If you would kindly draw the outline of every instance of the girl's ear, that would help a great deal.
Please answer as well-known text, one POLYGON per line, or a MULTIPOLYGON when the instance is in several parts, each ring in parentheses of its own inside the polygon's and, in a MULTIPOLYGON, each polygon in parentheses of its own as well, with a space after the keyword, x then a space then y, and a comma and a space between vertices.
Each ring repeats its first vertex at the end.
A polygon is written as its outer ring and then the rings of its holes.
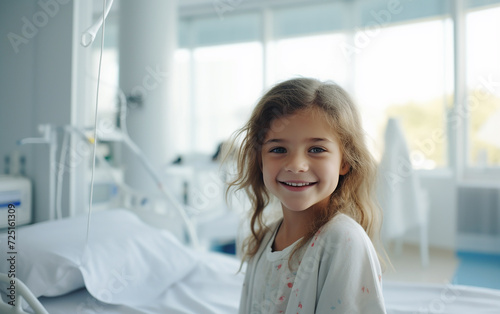
POLYGON ((340 175, 344 175, 347 174, 351 167, 348 163, 344 161, 343 163, 342 161, 341 167, 339 173, 340 175))

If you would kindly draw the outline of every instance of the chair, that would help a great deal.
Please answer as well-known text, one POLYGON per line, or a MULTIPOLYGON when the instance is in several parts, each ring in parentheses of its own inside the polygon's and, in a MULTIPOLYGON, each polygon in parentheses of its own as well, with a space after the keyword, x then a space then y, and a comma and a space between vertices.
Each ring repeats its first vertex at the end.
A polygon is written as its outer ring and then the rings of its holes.
POLYGON ((429 261, 428 244, 428 210, 429 206, 428 195, 422 188, 418 177, 412 166, 409 151, 404 134, 398 120, 394 118, 389 118, 386 128, 384 139, 384 150, 378 170, 377 187, 377 197, 384 214, 384 220, 382 228, 382 240, 386 243, 391 241, 395 241, 395 249, 396 253, 401 253, 404 237, 408 231, 415 228, 419 228, 420 242, 420 253, 422 266, 426 267, 429 261))

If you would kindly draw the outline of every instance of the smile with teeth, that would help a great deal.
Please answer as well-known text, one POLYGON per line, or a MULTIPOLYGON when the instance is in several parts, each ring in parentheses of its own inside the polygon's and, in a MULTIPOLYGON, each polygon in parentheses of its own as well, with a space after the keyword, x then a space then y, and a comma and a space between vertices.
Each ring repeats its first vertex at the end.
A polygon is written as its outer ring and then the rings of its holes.
POLYGON ((308 186, 314 184, 314 182, 280 182, 282 183, 289 186, 298 187, 308 186))

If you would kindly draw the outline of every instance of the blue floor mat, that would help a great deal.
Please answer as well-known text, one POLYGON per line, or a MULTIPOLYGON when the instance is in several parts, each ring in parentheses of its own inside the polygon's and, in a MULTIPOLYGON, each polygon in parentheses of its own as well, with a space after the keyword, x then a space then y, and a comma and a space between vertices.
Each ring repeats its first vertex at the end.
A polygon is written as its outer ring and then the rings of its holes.
POLYGON ((500 255, 492 255, 480 253, 462 252, 458 252, 457 256, 459 260, 459 264, 453 279, 453 283, 457 284, 499 289, 500 289, 500 255))

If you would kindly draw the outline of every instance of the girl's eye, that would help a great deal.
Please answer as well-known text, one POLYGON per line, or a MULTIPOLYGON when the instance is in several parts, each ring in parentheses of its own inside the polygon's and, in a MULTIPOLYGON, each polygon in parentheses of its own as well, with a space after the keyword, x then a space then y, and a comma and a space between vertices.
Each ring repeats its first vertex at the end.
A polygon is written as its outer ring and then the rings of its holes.
POLYGON ((318 147, 314 147, 309 150, 312 153, 320 153, 326 151, 325 149, 318 147))
POLYGON ((272 153, 286 153, 286 149, 282 147, 277 147, 272 149, 269 151, 272 153))

